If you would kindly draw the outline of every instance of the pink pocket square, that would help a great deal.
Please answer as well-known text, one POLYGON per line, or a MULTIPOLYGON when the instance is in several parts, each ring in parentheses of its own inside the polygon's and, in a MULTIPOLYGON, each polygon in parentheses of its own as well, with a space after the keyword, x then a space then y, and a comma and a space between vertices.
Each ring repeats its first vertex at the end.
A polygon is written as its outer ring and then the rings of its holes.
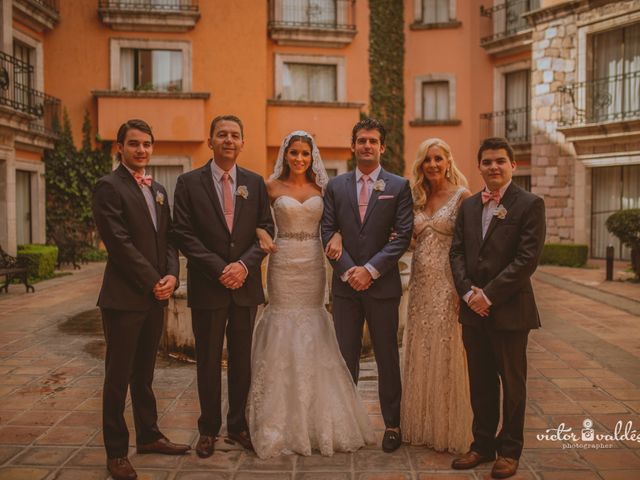
POLYGON ((380 195, 378 198, 378 200, 383 200, 390 199, 394 198, 394 195, 380 195))

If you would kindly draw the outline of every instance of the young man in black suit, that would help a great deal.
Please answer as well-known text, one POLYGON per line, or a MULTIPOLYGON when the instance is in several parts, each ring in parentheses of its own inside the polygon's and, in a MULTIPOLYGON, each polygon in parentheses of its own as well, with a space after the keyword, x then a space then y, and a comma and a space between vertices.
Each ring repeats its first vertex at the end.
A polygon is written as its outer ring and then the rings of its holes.
POLYGON ((265 254, 260 248, 256 236, 256 228, 266 229, 273 238, 274 228, 266 186, 261 176, 236 165, 236 161, 244 145, 243 126, 240 118, 230 115, 215 117, 211 124, 209 144, 214 156, 206 165, 180 176, 176 185, 174 208, 174 230, 178 246, 188 260, 188 304, 192 313, 192 324, 196 345, 198 391, 201 411, 198 426, 200 436, 195 451, 202 459, 214 454, 214 443, 221 427, 221 363, 225 329, 227 339, 229 408, 227 418, 228 441, 240 443, 244 448, 252 449, 245 412, 251 377, 250 370, 252 335, 257 306, 265 301, 260 267, 265 254))
POLYGON ((529 331, 539 327, 540 323, 530 278, 537 267, 545 239, 545 207, 542 198, 520 188, 511 181, 516 166, 513 150, 507 141, 501 138, 488 138, 483 141, 478 153, 478 167, 486 188, 462 202, 458 215, 450 253, 450 259, 455 285, 461 298, 460 319, 469 372, 471 401, 474 417, 472 429, 474 439, 469 452, 451 463, 454 469, 468 469, 497 458, 492 469, 493 478, 508 478, 516 473, 522 449, 526 399, 527 343, 529 331), (496 432, 500 418, 500 385, 502 385, 502 428, 496 437, 496 432))
POLYGON ((129 435, 123 414, 128 389, 130 385, 138 453, 185 454, 189 449, 189 445, 178 445, 169 441, 158 429, 156 402, 152 387, 156 355, 163 327, 164 307, 176 287, 179 270, 177 251, 170 240, 171 219, 166 190, 144 173, 153 151, 153 134, 148 124, 141 120, 130 120, 121 126, 117 134, 117 146, 120 163, 118 168, 98 181, 94 189, 92 207, 97 228, 108 252, 108 258, 98 302, 102 315, 106 343, 105 374, 103 397, 103 436, 108 459, 107 467, 113 478, 130 480, 138 477, 127 457, 129 435))

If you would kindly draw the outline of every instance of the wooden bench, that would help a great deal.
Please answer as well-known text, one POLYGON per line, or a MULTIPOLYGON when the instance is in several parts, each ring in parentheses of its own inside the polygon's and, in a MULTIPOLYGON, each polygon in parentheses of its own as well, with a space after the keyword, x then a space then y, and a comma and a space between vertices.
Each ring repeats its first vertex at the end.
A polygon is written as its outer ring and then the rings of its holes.
POLYGON ((4 277, 5 279, 4 285, 0 286, 0 291, 4 290, 8 294, 8 288, 14 279, 18 278, 25 286, 27 294, 30 291, 35 292, 34 288, 28 281, 28 268, 21 264, 20 260, 8 254, 0 246, 0 277, 4 277))

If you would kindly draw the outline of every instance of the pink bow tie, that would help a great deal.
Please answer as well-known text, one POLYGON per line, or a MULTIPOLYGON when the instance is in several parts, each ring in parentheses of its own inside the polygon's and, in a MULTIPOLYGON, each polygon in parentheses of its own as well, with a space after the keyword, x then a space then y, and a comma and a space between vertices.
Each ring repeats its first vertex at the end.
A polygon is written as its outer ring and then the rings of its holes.
POLYGON ((152 176, 150 175, 141 175, 135 172, 134 177, 136 181, 140 186, 145 185, 149 188, 152 184, 152 176))
POLYGON ((501 195, 500 197, 500 192, 498 191, 489 192, 485 190, 484 189, 481 193, 482 201, 483 204, 485 204, 492 200, 493 200, 498 204, 500 203, 501 195))

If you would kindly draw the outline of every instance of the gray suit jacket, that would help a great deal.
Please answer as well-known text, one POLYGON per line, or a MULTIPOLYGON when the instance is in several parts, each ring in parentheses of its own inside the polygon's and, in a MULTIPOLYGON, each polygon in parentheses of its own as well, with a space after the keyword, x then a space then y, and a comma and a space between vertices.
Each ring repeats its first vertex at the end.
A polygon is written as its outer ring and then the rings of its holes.
POLYGON ((398 261, 409 245, 413 226, 413 205, 409 183, 405 178, 381 170, 378 180, 383 180, 385 184, 384 191, 372 191, 364 221, 361 223, 358 206, 355 170, 331 179, 327 187, 324 198, 324 211, 321 228, 322 239, 325 246, 334 233, 339 231, 343 239, 343 253, 339 261, 331 261, 334 270, 332 282, 333 295, 346 296, 359 294, 340 278, 350 267, 371 264, 381 275, 365 293, 375 298, 385 298, 400 297, 402 293, 398 261), (392 232, 396 233, 396 238, 389 242, 389 237, 392 232))

